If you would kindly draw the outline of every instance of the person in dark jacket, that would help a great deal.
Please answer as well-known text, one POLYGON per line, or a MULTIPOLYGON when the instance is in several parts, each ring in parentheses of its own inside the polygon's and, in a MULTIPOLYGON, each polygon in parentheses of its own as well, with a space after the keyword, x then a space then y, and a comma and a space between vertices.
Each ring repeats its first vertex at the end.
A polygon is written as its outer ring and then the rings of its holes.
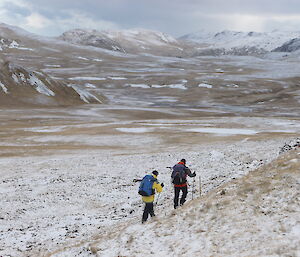
POLYGON ((187 181, 187 176, 192 177, 196 177, 196 172, 192 173, 190 169, 186 166, 186 161, 185 159, 181 159, 181 161, 175 165, 173 167, 173 171, 171 176, 172 180, 172 182, 174 185, 174 208, 175 210, 178 206, 180 191, 182 191, 182 195, 180 199, 180 205, 183 205, 186 200, 187 192, 188 194, 187 181))

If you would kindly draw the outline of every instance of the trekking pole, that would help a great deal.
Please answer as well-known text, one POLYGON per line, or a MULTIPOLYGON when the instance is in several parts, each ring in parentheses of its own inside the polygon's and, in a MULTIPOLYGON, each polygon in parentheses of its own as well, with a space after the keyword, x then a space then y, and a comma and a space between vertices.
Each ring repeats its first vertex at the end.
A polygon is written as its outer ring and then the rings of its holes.
POLYGON ((137 183, 135 182, 141 182, 143 180, 141 179, 133 179, 133 182, 137 183))
POLYGON ((193 180, 192 193, 192 199, 193 201, 194 190, 195 178, 193 180))
POLYGON ((201 180, 201 176, 199 176, 199 189, 200 197, 202 193, 201 180))
POLYGON ((155 205, 156 207, 160 196, 160 193, 159 192, 155 205))

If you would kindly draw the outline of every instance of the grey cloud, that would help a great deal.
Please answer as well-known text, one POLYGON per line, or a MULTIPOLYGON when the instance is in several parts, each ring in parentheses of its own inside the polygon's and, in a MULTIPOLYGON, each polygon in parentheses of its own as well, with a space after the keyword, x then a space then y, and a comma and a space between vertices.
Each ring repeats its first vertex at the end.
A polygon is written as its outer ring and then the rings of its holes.
POLYGON ((243 0, 174 0, 111 0, 87 0, 83 1, 59 0, 44 1, 40 0, 24 0, 39 9, 52 9, 57 11, 65 9, 75 9, 84 11, 111 19, 115 19, 120 15, 130 16, 129 18, 134 19, 134 15, 140 16, 142 14, 146 16, 151 15, 151 16, 160 15, 179 14, 183 12, 187 17, 190 13, 197 12, 210 13, 214 14, 225 13, 256 14, 277 14, 281 13, 290 14, 295 14, 300 12, 299 0, 251 0, 247 1, 243 0))
POLYGON ((6 10, 6 12, 7 12, 14 16, 17 15, 27 16, 28 15, 32 12, 29 11, 31 10, 25 9, 13 3, 8 3, 6 2, 3 6, 2 8, 6 10))
MULTIPOLYGON (((300 6, 297 0, 251 0, 247 1, 243 0, 163 0, 82 0, 53 0, 49 1, 39 0, 22 0, 31 6, 31 9, 45 16, 49 19, 65 19, 72 18, 72 12, 79 12, 93 20, 105 21, 116 24, 120 28, 126 29, 139 27, 166 32, 176 36, 203 29, 210 30, 214 30, 230 29, 230 24, 224 17, 230 17, 234 15, 248 15, 264 17, 266 20, 265 28, 273 28, 276 26, 288 27, 289 25, 295 27, 299 21, 293 22, 272 21, 272 19, 266 19, 278 15, 288 16, 291 15, 300 15, 300 6)), ((18 12, 24 15, 28 15, 26 10, 23 11, 12 6, 9 10, 18 12)), ((61 30, 57 27, 57 31, 61 30)))

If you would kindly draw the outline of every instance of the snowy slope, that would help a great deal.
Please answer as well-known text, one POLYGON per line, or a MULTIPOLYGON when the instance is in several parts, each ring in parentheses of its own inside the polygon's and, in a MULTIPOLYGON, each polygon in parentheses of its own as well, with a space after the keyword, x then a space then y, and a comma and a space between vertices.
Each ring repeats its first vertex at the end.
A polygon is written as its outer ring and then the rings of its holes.
POLYGON ((276 49, 272 50, 275 52, 294 52, 300 50, 300 38, 295 38, 285 43, 281 46, 276 48, 276 49))
POLYGON ((226 30, 221 32, 215 33, 211 33, 203 32, 188 34, 180 38, 182 40, 188 40, 211 45, 212 48, 220 48, 229 49, 237 47, 255 47, 259 49, 263 49, 267 51, 270 51, 280 46, 286 42, 292 39, 300 36, 300 32, 292 32, 276 31, 260 33, 258 32, 246 32, 232 31, 226 30))
POLYGON ((115 231, 107 233, 106 238, 90 244, 90 250, 98 256, 205 256, 291 256, 300 256, 300 219, 299 212, 300 152, 295 151, 282 156, 274 162, 255 171, 244 177, 226 184, 205 196, 190 202, 185 206, 164 217, 160 217, 145 225, 135 225, 123 226, 120 232, 115 231))
MULTIPOLYGON (((281 249, 293 256, 299 243, 297 222, 299 218, 296 211, 299 206, 297 191, 299 180, 299 156, 295 153, 267 166, 261 166, 278 156, 278 148, 283 145, 281 140, 274 140, 264 141, 249 141, 208 145, 199 145, 197 151, 191 153, 180 148, 180 152, 158 152, 146 154, 115 154, 82 150, 72 154, 3 158, 1 173, 3 183, 0 191, 3 196, 0 200, 3 208, 0 214, 2 225, 0 232, 0 256, 74 256, 87 257, 94 253, 98 256, 266 256, 266 251, 273 256, 281 249), (191 189, 185 206, 175 212, 172 208, 173 189, 170 180, 170 172, 165 167, 176 161, 183 153, 193 168, 197 170, 195 200, 191 199, 191 189), (137 191, 138 185, 131 180, 150 171, 155 167, 160 171, 159 180, 165 182, 165 187, 159 199, 159 204, 155 207, 157 220, 150 220, 144 225, 140 224, 143 205, 137 191), (198 180, 200 174, 202 181, 202 197, 199 199, 198 180), (278 239, 283 239, 280 246, 271 243, 278 239), (253 172, 256 167, 261 167, 259 171, 253 172), (266 244, 260 244, 263 238, 266 244)), ((46 127, 40 127, 37 133, 46 133, 46 127)), ((119 137, 115 136, 110 140, 118 141, 119 137)), ((58 131, 49 129, 50 134, 58 131)))
POLYGON ((29 70, 2 59, 0 59, 0 105, 12 105, 16 106, 20 104, 55 106, 59 105, 63 106, 68 105, 86 103, 101 103, 101 100, 94 96, 72 85, 69 85, 61 81, 57 81, 54 79, 41 72, 29 70))

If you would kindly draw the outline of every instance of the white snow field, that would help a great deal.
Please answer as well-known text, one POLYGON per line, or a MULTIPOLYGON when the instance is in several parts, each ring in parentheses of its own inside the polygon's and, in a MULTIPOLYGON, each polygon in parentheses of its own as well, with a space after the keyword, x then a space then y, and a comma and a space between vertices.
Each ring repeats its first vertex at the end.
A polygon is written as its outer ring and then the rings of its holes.
MULTIPOLYGON (((298 169, 293 174, 279 175, 284 179, 291 182, 285 190, 279 189, 281 180, 256 182, 257 186, 253 185, 251 171, 275 159, 286 141, 282 138, 258 141, 221 142, 198 145, 195 151, 187 151, 180 149, 168 152, 137 154, 115 154, 97 150, 84 150, 70 154, 51 155, 47 156, 13 157, 1 159, 1 169, 0 256, 156 256, 160 255, 169 256, 286 256, 280 253, 286 253, 290 256, 299 256, 299 202, 299 178, 292 177, 300 174, 298 169), (155 206, 156 218, 144 225, 140 225, 143 205, 137 192, 138 184, 131 182, 135 178, 140 178, 155 169, 160 172, 159 181, 166 185, 155 206), (173 165, 182 158, 186 158, 188 166, 197 173, 193 194, 192 191, 193 180, 191 178, 186 206, 173 212, 172 205, 173 191, 168 167, 173 165), (201 176, 202 196, 200 199, 199 180, 201 176), (225 196, 220 196, 220 189, 226 190, 225 196), (260 189, 264 184, 269 190, 260 189), (279 246, 274 245, 279 240, 279 246)), ((299 165, 299 154, 282 168, 287 168, 291 165, 299 165)), ((266 172, 263 176, 276 177, 276 168, 269 176, 267 167, 261 169, 266 172)))

